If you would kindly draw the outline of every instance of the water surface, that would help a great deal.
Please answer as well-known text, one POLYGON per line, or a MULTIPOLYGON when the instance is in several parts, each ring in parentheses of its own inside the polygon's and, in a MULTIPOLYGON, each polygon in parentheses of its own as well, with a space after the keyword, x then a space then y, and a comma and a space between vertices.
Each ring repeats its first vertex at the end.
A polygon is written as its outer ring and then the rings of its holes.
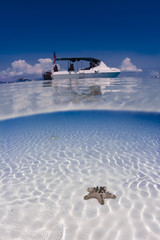
POLYGON ((155 78, 148 77, 144 78, 136 77, 121 77, 113 79, 106 79, 102 78, 96 79, 70 79, 46 81, 37 81, 17 83, 5 84, 0 84, 0 119, 4 119, 12 117, 21 116, 30 114, 51 112, 55 111, 79 109, 94 109, 117 110, 126 110, 143 111, 160 112, 160 80, 155 78))

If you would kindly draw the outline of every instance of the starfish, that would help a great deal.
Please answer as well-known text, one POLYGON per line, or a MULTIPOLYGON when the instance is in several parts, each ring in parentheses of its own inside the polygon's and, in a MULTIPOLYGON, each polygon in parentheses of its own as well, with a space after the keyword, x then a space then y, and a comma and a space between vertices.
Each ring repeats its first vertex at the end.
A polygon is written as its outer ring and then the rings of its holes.
POLYGON ((108 192, 106 192, 107 188, 105 186, 101 187, 103 186, 100 187, 96 186, 98 187, 89 188, 87 189, 89 193, 88 195, 84 196, 85 201, 86 200, 92 198, 97 198, 97 199, 101 205, 104 205, 104 199, 108 198, 112 198, 115 199, 116 197, 116 196, 108 192))

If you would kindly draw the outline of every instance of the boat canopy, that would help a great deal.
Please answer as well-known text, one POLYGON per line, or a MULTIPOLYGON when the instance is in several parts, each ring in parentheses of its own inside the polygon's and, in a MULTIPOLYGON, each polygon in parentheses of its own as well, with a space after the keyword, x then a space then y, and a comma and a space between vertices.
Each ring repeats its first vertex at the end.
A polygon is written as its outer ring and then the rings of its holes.
POLYGON ((92 57, 88 58, 83 57, 85 58, 79 57, 81 58, 56 58, 56 61, 63 61, 68 60, 72 62, 81 61, 82 60, 96 63, 97 64, 101 62, 99 59, 91 58, 92 57))

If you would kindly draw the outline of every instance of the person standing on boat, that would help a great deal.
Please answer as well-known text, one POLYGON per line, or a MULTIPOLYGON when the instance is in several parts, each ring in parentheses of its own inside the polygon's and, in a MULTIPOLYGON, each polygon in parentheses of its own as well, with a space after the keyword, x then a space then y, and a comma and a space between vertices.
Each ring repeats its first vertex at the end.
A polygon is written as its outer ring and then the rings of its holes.
POLYGON ((69 71, 74 71, 74 64, 72 62, 70 65, 69 71))
POLYGON ((92 68, 96 67, 96 66, 95 62, 91 61, 90 64, 90 68, 92 68))
POLYGON ((55 71, 53 72, 58 72, 58 67, 59 66, 55 65, 53 70, 55 71))

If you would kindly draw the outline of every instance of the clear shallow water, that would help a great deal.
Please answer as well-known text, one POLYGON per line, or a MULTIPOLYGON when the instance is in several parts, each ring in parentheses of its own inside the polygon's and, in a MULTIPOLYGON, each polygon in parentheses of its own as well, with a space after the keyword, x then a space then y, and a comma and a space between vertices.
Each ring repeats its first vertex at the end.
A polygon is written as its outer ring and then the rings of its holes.
POLYGON ((1 121, 0 126, 0 139, 1 143, 0 162, 0 239, 107 239, 159 239, 160 231, 159 225, 160 221, 160 152, 159 148, 160 130, 160 113, 149 113, 101 111, 72 111, 66 112, 38 115, 1 121), (89 186, 106 185, 109 191, 115 194, 117 199, 105 199, 105 205, 101 206, 95 198, 87 201, 83 200, 89 186))
POLYGON ((38 113, 42 113, 65 110, 82 109, 94 109, 117 110, 128 110, 141 111, 160 112, 160 79, 148 77, 143 78, 133 77, 121 77, 114 79, 89 79, 69 80, 69 79, 49 81, 37 81, 6 84, 0 84, 0 119, 8 119, 6 118, 21 116, 38 113))
POLYGON ((91 79, 52 81, 35 81, 0 85, 0 135, 0 239, 18 240, 43 239, 127 239, 159 239, 160 231, 159 227, 160 221, 160 206, 159 202, 160 196, 160 156, 159 152, 160 130, 160 80, 153 78, 122 77, 115 79, 91 79), (87 193, 87 188, 99 185, 106 185, 109 191, 115 194, 118 198, 105 200, 105 205, 101 206, 96 199, 86 201, 82 199, 87 193), (103 109, 108 111, 72 111, 74 109, 103 109), (44 113, 41 115, 23 117, 34 113, 44 113), (68 110, 68 112, 57 112, 56 111, 68 110), (43 114, 48 112, 56 112, 50 114, 43 114))

